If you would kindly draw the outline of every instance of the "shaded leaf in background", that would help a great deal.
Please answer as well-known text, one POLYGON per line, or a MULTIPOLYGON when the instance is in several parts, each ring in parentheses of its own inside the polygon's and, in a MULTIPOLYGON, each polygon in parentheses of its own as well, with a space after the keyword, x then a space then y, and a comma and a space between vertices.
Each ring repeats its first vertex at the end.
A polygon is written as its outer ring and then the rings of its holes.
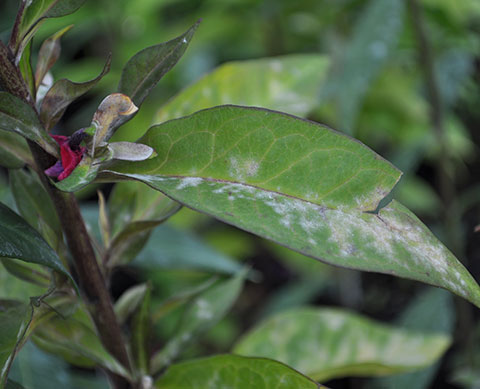
POLYGON ((26 142, 24 138, 16 133, 4 131, 0 131, 0 166, 12 169, 20 168, 27 164, 33 165, 33 160, 26 142))
POLYGON ((0 92, 0 130, 10 131, 18 134, 36 143, 52 155, 58 157, 58 147, 55 141, 45 131, 36 114, 32 107, 18 98, 6 92, 0 92))
POLYGON ((62 79, 56 82, 47 92, 42 101, 40 109, 40 117, 46 128, 51 129, 60 119, 69 105, 75 100, 87 92, 97 84, 110 69, 111 57, 109 56, 101 73, 95 78, 89 81, 78 83, 73 82, 67 79, 62 79))
POLYGON ((167 225, 163 225, 157 227, 153 232, 148 242, 132 263, 133 265, 148 269, 179 269, 190 270, 194 269, 202 271, 227 274, 235 274, 243 267, 235 261, 235 260, 213 249, 192 234, 187 231, 183 231, 167 225))
POLYGON ((173 337, 169 339, 165 347, 152 358, 151 363, 153 373, 157 372, 168 365, 182 353, 187 345, 197 340, 198 336, 204 333, 221 319, 229 310, 236 300, 242 289, 247 270, 245 268, 235 276, 228 280, 218 283, 200 294, 192 300, 184 312, 180 323, 173 337))
POLYGON ((9 175, 11 191, 15 199, 16 206, 23 218, 33 227, 40 232, 46 241, 54 248, 58 248, 58 244, 62 239, 63 234, 58 216, 53 203, 48 193, 35 174, 31 172, 27 172, 23 170, 18 169, 16 170, 10 170, 9 175))
POLYGON ((0 300, 0 375, 0 387, 2 387, 6 382, 13 356, 12 354, 15 350, 18 340, 19 342, 24 334, 24 330, 30 317, 30 310, 27 305, 14 300, 0 300))
POLYGON ((155 388, 170 389, 195 389, 199 388, 208 389, 228 388, 233 389, 255 388, 270 389, 289 389, 293 388, 312 389, 326 388, 289 367, 279 362, 267 359, 257 358, 251 358, 233 355, 218 355, 211 357, 188 361, 170 366, 165 374, 154 383, 155 388))
POLYGON ((355 314, 337 309, 320 308, 299 308, 274 315, 258 325, 237 342, 232 352, 240 355, 271 358, 281 361, 321 382, 336 377, 384 375, 414 370, 431 365, 443 354, 450 344, 452 338, 440 333, 422 333, 386 326, 355 314))
POLYGON ((27 342, 15 359, 9 376, 16 381, 21 383, 28 389, 62 388, 75 389, 103 389, 109 386, 106 377, 100 374, 89 374, 85 372, 74 370, 63 360, 51 354, 48 354, 42 351, 31 342, 27 342))
POLYGON ((142 302, 144 298, 147 291, 147 284, 143 283, 143 284, 136 285, 126 290, 116 302, 114 308, 117 319, 122 324, 135 312, 142 302))
POLYGON ((46 266, 65 275, 73 282, 72 278, 61 262, 56 253, 45 241, 36 230, 35 230, 23 219, 7 207, 0 203, 0 256, 17 259, 46 266))
POLYGON ((363 98, 373 80, 377 75, 395 48, 403 28, 406 3, 402 0, 370 0, 355 25, 351 34, 351 39, 342 50, 339 60, 332 63, 330 73, 325 86, 321 93, 321 99, 334 98, 337 104, 337 126, 348 133, 353 133, 356 117, 361 107, 363 98))
POLYGON ((297 54, 285 56, 244 61, 230 62, 222 65, 209 74, 179 93, 159 110, 155 121, 159 123, 171 119, 191 114, 202 109, 225 104, 233 104, 247 106, 259 106, 300 116, 306 116, 318 103, 318 91, 325 78, 329 60, 325 56, 313 54, 297 54))
MULTIPOLYGON (((448 292, 439 289, 429 288, 415 298, 409 305, 396 322, 403 328, 410 330, 423 331, 426 333, 443 333, 450 336, 453 330, 455 322, 455 313, 452 296, 448 292)), ((366 388, 377 389, 393 389, 398 388, 425 389, 430 387, 440 364, 438 360, 436 363, 429 367, 420 371, 411 373, 376 379, 371 382, 366 388)))
POLYGON ((98 364, 105 367, 111 371, 124 376, 128 377, 128 373, 118 361, 106 351, 99 339, 89 316, 83 309, 77 308, 75 312, 70 316, 66 318, 62 318, 56 315, 45 321, 42 321, 42 325, 37 327, 32 337, 36 345, 42 349, 61 357, 68 362, 76 366, 87 367, 92 367, 98 364))
POLYGON ((46 288, 51 284, 51 276, 47 273, 38 265, 27 263, 22 262, 7 258, 0 258, 0 261, 3 265, 6 271, 10 274, 20 279, 33 284, 46 288))
POLYGON ((136 367, 144 375, 149 374, 151 343, 150 344, 151 330, 151 285, 147 283, 147 287, 142 301, 132 319, 132 324, 131 347, 132 352, 136 367))
POLYGON ((465 298, 480 307, 480 287, 463 266, 410 211, 394 200, 375 213, 380 202, 399 180, 401 173, 389 163, 359 142, 318 124, 280 113, 263 109, 232 106, 221 106, 152 127, 139 141, 154 148, 158 153, 157 157, 141 162, 120 162, 109 167, 103 176, 111 178, 111 174, 143 181, 181 203, 248 231, 269 239, 307 255, 335 265, 361 270, 385 273, 416 280, 442 287, 465 298))

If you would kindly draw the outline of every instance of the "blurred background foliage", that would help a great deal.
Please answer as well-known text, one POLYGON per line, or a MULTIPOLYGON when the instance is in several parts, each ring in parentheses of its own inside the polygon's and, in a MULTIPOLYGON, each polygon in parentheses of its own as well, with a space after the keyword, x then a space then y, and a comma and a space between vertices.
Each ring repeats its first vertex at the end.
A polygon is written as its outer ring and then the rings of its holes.
MULTIPOLYGON (((76 26, 62 38, 62 57, 52 70, 53 77, 85 82, 99 74, 109 53, 113 53, 111 71, 92 91, 73 104, 54 130, 66 134, 86 125, 103 97, 115 90, 123 65, 135 53, 142 48, 176 37, 201 18, 202 22, 181 62, 165 77, 144 104, 139 114, 116 133, 115 140, 137 140, 162 114, 161 107, 178 92, 224 63, 290 54, 312 53, 325 55, 329 65, 317 69, 324 74, 309 102, 310 111, 305 116, 357 138, 400 168, 405 174, 392 195, 416 213, 480 281, 480 232, 474 232, 480 221, 480 4, 477 0, 422 0, 411 2, 400 0, 148 0, 89 0, 78 12, 63 18, 46 20, 33 44, 35 53, 44 39, 70 23, 76 26)), ((480 315, 473 306, 442 291, 417 283, 383 275, 362 273, 330 267, 184 208, 153 234, 137 261, 114 272, 112 292, 117 298, 132 285, 148 281, 152 287, 152 311, 160 310, 161 319, 154 322, 159 349, 174 333, 185 302, 210 286, 213 277, 234 273, 242 262, 255 270, 231 311, 194 344, 185 349, 182 358, 228 351, 243 332, 262 319, 286 309, 306 305, 344 306, 378 320, 419 330, 444 332, 453 335, 453 346, 436 365, 417 373, 399 375, 384 379, 352 378, 339 379, 326 383, 334 388, 476 388, 480 387, 480 315), (152 261, 152 253, 160 253, 161 261, 152 261), (164 301, 175 301, 167 309, 164 301), (180 293, 186 296, 171 300, 180 293)), ((31 382, 31 388, 43 387, 40 371, 55 368, 59 387, 102 387, 101 378, 59 363, 29 343, 30 350, 21 353, 11 376, 31 382)), ((6 41, 18 4, 17 0, 2 0, 0 7, 0 38, 6 41)), ((97 198, 94 190, 80 192, 92 230, 97 229, 97 198)), ((20 282, 9 279, 2 268, 0 272, 2 297, 12 297, 20 282)), ((13 206, 4 173, 0 177, 0 200, 13 206)), ((251 81, 246 77, 240 81, 249 89, 251 81)), ((112 186, 100 186, 107 196, 112 186)))

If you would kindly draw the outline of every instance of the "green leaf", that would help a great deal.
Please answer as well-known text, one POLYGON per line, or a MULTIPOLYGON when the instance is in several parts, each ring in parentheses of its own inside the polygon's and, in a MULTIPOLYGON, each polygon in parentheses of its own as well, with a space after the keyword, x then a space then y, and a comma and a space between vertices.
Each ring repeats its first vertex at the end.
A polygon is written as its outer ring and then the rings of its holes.
POLYGON ((14 197, 17 208, 24 219, 33 227, 40 232, 46 241, 53 247, 57 249, 63 240, 63 234, 59 219, 53 203, 50 197, 36 175, 26 171, 17 169, 18 170, 10 170, 9 176, 12 193, 14 197))
POLYGON ((334 97, 338 105, 337 117, 339 127, 350 133, 352 132, 356 117, 361 106, 362 101, 372 81, 376 77, 394 49, 397 43, 403 28, 403 23, 406 4, 403 0, 371 0, 365 7, 353 29, 351 39, 341 51, 340 60, 332 63, 330 73, 323 91, 323 97, 334 97))
POLYGON ((74 283, 73 279, 65 268, 55 252, 43 239, 38 232, 31 227, 28 223, 14 212, 0 202, 0 256, 9 258, 18 259, 27 262, 34 263, 46 266, 67 276, 74 283))
POLYGON ((184 53, 200 22, 197 22, 182 35, 167 42, 146 48, 137 53, 128 61, 123 70, 122 74, 118 87, 118 91, 129 96, 139 108, 153 88, 168 71, 177 63, 184 53))
POLYGON ((279 362, 267 359, 242 357, 234 355, 219 355, 211 357, 194 360, 172 365, 162 377, 155 382, 155 388, 168 389, 195 389, 199 388, 206 389, 238 389, 251 388, 274 389, 314 389, 325 388, 312 380, 289 367, 279 362))
POLYGON ((8 378, 6 384, 5 388, 8 389, 24 389, 24 387, 16 382, 9 379, 8 378))
POLYGON ((33 72, 31 61, 32 41, 30 41, 23 53, 20 60, 19 67, 23 78, 27 86, 31 96, 35 96, 36 87, 35 86, 35 78, 33 72))
POLYGON ((97 84, 110 69, 111 57, 109 56, 101 73, 95 78, 89 81, 81 83, 76 83, 66 79, 62 79, 56 82, 48 91, 42 101, 40 112, 40 117, 46 128, 51 129, 60 119, 69 105, 75 100, 85 94, 97 84))
POLYGON ((152 358, 151 363, 153 373, 157 373, 163 368, 169 365, 176 357, 180 355, 184 348, 193 341, 201 334, 205 332, 220 320, 227 312, 236 300, 242 289, 247 270, 244 269, 231 279, 224 281, 213 286, 193 299, 182 315, 181 323, 178 327, 174 336, 167 343, 163 349, 152 358))
POLYGON ((6 92, 0 92, 0 129, 16 133, 38 144, 49 153, 57 157, 59 156, 57 144, 48 134, 44 129, 32 107, 18 98, 6 92))
POLYGON ((24 138, 16 133, 4 131, 0 131, 0 166, 2 166, 11 169, 21 168, 26 164, 33 166, 33 160, 27 144, 24 138))
POLYGON ((327 57, 321 55, 307 54, 292 55, 244 61, 237 61, 224 64, 182 91, 160 109, 156 117, 158 123, 171 119, 188 115, 200 110, 218 105, 233 104, 252 106, 259 106, 301 116, 307 115, 318 103, 318 91, 325 78, 329 61, 327 57))
POLYGON ((35 72, 35 89, 38 89, 44 78, 47 73, 56 62, 60 56, 61 51, 60 38, 73 27, 73 24, 62 29, 45 40, 40 48, 38 55, 38 59, 35 72))
POLYGON ((418 369, 432 364, 443 354, 450 344, 451 338, 445 334, 422 333, 386 326, 355 314, 337 309, 300 308, 278 314, 261 323, 243 337, 232 350, 239 355, 271 358, 281 361, 315 379, 321 381, 337 377, 383 375, 391 374, 418 369))
POLYGON ((54 18, 64 16, 74 12, 83 5, 86 0, 33 0, 27 2, 27 6, 24 13, 19 29, 19 36, 21 38, 17 41, 17 47, 20 42, 25 45, 25 41, 31 39, 42 21, 46 18, 54 18))
POLYGON ((25 328, 30 317, 30 313, 27 305, 14 300, 0 300, 0 376, 0 387, 3 387, 7 379, 8 372, 16 350, 17 344, 23 337, 25 328))
POLYGON ((96 333, 92 322, 85 310, 79 307, 72 315, 66 318, 62 318, 56 315, 47 320, 42 322, 42 325, 37 327, 32 338, 37 346, 46 351, 60 356, 68 362, 74 365, 84 367, 92 367, 98 364, 122 376, 129 377, 128 373, 122 365, 112 356, 107 352, 101 343, 96 333))
POLYGON ((394 201, 375 213, 380 202, 398 181, 401 173, 393 166, 359 142, 318 124, 269 110, 229 106, 225 106, 199 112, 189 117, 170 121, 151 128, 140 141, 156 149, 157 157, 141 162, 119 162, 104 173, 104 178, 118 176, 140 180, 182 203, 245 230, 274 241, 307 255, 331 264, 356 269, 390 274, 442 287, 465 298, 480 307, 480 287, 464 267, 407 208, 394 201))

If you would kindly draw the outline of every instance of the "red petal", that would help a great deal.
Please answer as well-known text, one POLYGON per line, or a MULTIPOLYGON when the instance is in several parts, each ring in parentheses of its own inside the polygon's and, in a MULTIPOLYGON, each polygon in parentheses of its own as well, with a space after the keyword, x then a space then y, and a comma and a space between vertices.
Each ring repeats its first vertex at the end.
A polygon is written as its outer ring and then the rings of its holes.
POLYGON ((59 135, 51 135, 52 138, 61 146, 62 146, 67 143, 69 139, 68 138, 67 136, 59 135))
POLYGON ((71 149, 68 143, 61 145, 61 159, 64 170, 58 177, 58 180, 62 180, 69 176, 82 159, 85 149, 84 147, 80 147, 79 149, 75 151, 71 149))

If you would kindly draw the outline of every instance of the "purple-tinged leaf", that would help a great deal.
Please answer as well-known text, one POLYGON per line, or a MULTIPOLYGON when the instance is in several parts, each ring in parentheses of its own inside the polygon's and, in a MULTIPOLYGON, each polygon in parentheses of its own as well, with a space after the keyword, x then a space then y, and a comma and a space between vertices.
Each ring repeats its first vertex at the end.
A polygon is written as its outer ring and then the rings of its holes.
POLYGON ((40 122, 36 113, 32 107, 18 98, 6 92, 0 92, 0 129, 17 133, 41 146, 46 151, 52 155, 58 157, 58 147, 54 140, 47 133, 40 122))
POLYGON ((199 23, 199 21, 183 34, 176 38, 167 42, 146 48, 136 54, 128 61, 123 70, 120 82, 119 81, 118 91, 129 96, 137 106, 140 106, 151 90, 159 81, 178 61, 184 53, 199 23))
POLYGON ((66 27, 54 34, 50 37, 44 41, 39 51, 37 64, 35 74, 35 88, 38 88, 46 74, 56 62, 60 56, 61 51, 60 38, 74 26, 72 25, 66 27))
POLYGON ((111 58, 109 57, 101 73, 96 78, 86 82, 80 83, 76 83, 66 79, 61 79, 54 84, 46 94, 41 105, 40 112, 40 117, 45 126, 49 131, 60 119, 68 106, 75 100, 87 92, 97 84, 110 69, 111 58))
POLYGON ((113 159, 125 160, 132 161, 140 161, 145 160, 149 158, 154 155, 154 150, 149 146, 143 144, 128 142, 112 142, 107 146, 113 151, 113 159))

